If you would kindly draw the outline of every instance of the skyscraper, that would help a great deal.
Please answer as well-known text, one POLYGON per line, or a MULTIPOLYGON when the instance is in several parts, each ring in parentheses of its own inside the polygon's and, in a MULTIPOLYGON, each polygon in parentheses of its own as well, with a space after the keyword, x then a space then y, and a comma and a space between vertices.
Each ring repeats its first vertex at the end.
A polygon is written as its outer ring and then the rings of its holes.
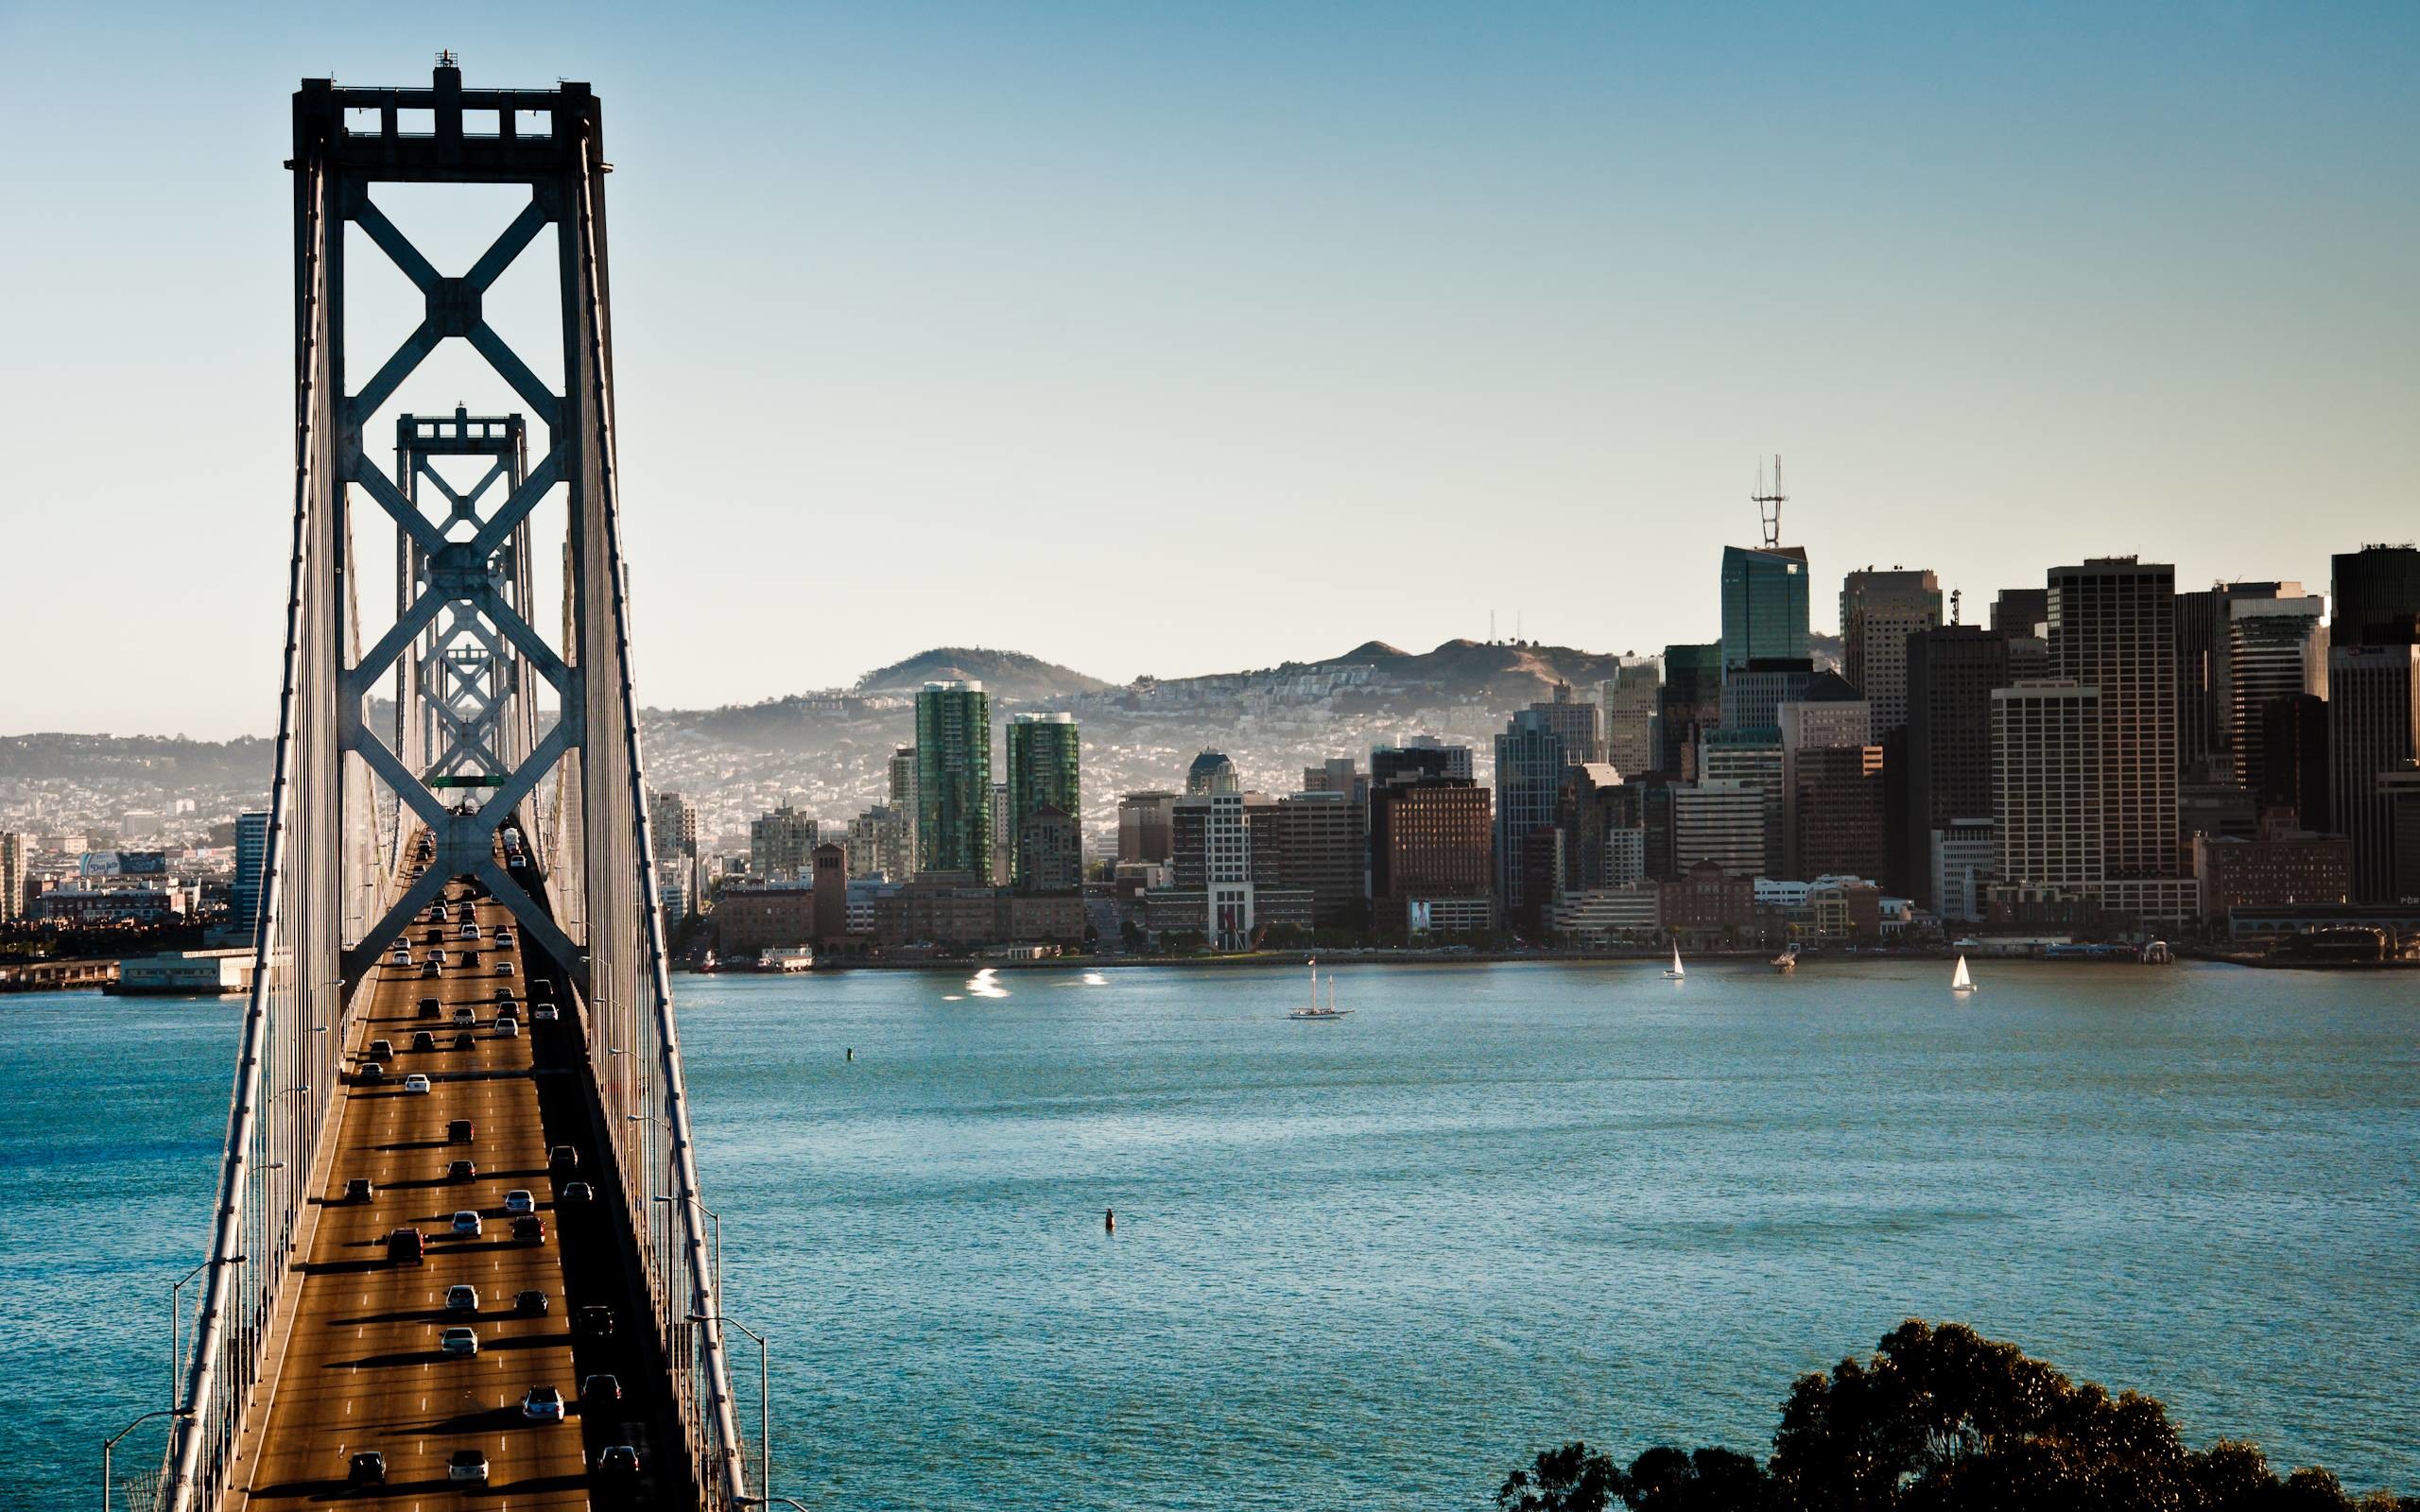
POLYGON ((1725 547, 1722 558, 1720 585, 1721 630, 1721 665, 1725 676, 1756 661, 1796 661, 1808 657, 1809 581, 1806 553, 1803 547, 1781 546, 1770 548, 1725 547))
POLYGON ((0 922, 14 920, 23 915, 28 866, 26 835, 14 832, 0 832, 0 922))
POLYGON ((2262 712, 2262 782, 2256 795, 2265 808, 2292 810, 2294 827, 2310 832, 2329 832, 2335 819, 2329 791, 2328 727, 2329 712, 2326 699, 2306 694, 2273 700, 2262 712))
POLYGON ((1507 914, 1520 913, 1526 905, 1522 882, 1524 849, 1533 833, 1553 831, 1557 824, 1567 747, 1548 717, 1534 708, 1514 713, 1506 730, 1495 737, 1495 857, 1498 896, 1507 914))
POLYGON ((1371 760, 1370 782, 1373 788, 1396 782, 1426 778, 1446 778, 1469 781, 1474 777, 1473 754, 1469 747, 1446 744, 1434 736, 1421 735, 1403 747, 1373 748, 1371 760))
POLYGON ((1668 644, 1663 654, 1664 680, 1658 709, 1658 754, 1652 768, 1683 781, 1697 778, 1696 754, 1704 733, 1720 725, 1723 662, 1721 643, 1668 644))
POLYGON ((1025 877, 1024 833, 1027 820, 1046 806, 1080 820, 1080 738, 1074 715, 1063 713, 1020 713, 1012 715, 1006 730, 1006 752, 1009 833, 1017 838, 1011 867, 1011 882, 1021 884, 1025 877))
POLYGON ((2332 644, 2338 646, 2407 644, 2413 638, 2413 620, 2420 615, 2420 548, 2408 545, 2368 545, 2357 552, 2337 554, 2332 558, 2333 597, 2332 644))
POLYGON ((2174 568, 2119 556, 2052 569, 2048 576, 2050 660, 2058 678, 2099 692, 2094 711, 2101 726, 2097 749, 2101 767, 2097 799, 2105 830, 2100 861, 2110 878, 2176 877, 2181 872, 2175 724, 2174 568))
POLYGON ((1896 884, 1921 893, 1924 903, 1939 912, 1948 906, 1936 889, 1931 863, 1941 837, 1955 829, 1970 844, 1975 825, 1988 825, 1994 810, 1992 692, 2011 683, 2007 637, 1974 626, 1951 626, 1919 633, 1910 639, 1910 693, 1903 778, 1894 782, 1906 810, 1898 831, 1906 850, 1893 861, 1896 884))
POLYGON ((1605 732, 1605 760, 1622 772, 1626 778, 1640 776, 1659 766, 1657 722, 1662 685, 1661 668, 1654 661, 1625 663, 1616 669, 1615 676, 1599 684, 1599 702, 1603 711, 1605 732))
POLYGON ((926 681, 916 701, 916 777, 918 865, 921 871, 964 872, 982 885, 992 874, 993 796, 988 696, 979 680, 926 681))
POLYGON ((2322 623, 2325 601, 2314 595, 2237 599, 2229 602, 2228 650, 2225 681, 2229 702, 2225 719, 2226 744, 2237 783, 2257 794, 2264 782, 2263 713, 2276 699, 2308 693, 2325 696, 2326 632, 2322 623))
POLYGON ((1459 916, 1465 922, 1440 928, 1487 928, 1493 918, 1490 897, 1493 878, 1492 816, 1488 791, 1466 777, 1408 776, 1373 786, 1369 824, 1374 924, 1388 931, 1409 930, 1416 920, 1440 918, 1459 916))
POLYGON ((1601 712, 1597 704, 1575 696, 1567 682, 1557 680, 1550 698, 1530 706, 1563 741, 1565 765, 1573 766, 1604 760, 1601 712))
MULTIPOLYGON (((910 858, 920 854, 916 840, 916 829, 919 811, 917 793, 918 758, 915 746, 896 747, 888 764, 888 807, 902 817, 910 858)), ((908 880, 904 874, 891 878, 897 882, 908 880)))
POLYGON ((1878 878, 1885 865, 1882 747, 1871 744, 1858 747, 1838 746, 1812 747, 1797 752, 1791 764, 1789 853, 1792 877, 1810 881, 1822 876, 1852 876, 1871 881, 1878 878))
POLYGON ((2017 684, 1992 692, 1994 820, 1998 845, 1997 875, 2002 883, 2037 894, 2080 897, 2095 894, 2105 879, 2104 840, 2112 830, 2103 814, 2103 783, 2109 765, 2100 749, 2108 723, 2099 711, 2100 690, 2063 679, 2017 684))
POLYGON ((1943 622, 1943 597, 1936 576, 1928 570, 1866 569, 1846 574, 1840 597, 1844 672, 1847 681, 1862 694, 1873 709, 1875 737, 1905 723, 1907 702, 1907 639, 1912 634, 1938 627, 1943 622))
POLYGON ((1998 592, 1991 608, 1988 626, 1992 630, 2011 639, 2031 639, 2036 636, 2038 627, 2048 621, 2048 589, 2004 589, 1998 592))
POLYGON ((2420 645, 2338 645, 2331 651, 2328 694, 2330 782, 2335 831, 2351 839, 2353 851, 2353 898, 2356 902, 2391 903, 2420 893, 2420 878, 2397 875, 2394 802, 2379 783, 2382 777, 2401 770, 2420 753, 2420 645))
POLYGON ((266 812, 242 813, 236 820, 234 871, 231 891, 231 922, 239 932, 250 933, 255 931, 259 922, 265 882, 264 876, 270 816, 266 812))

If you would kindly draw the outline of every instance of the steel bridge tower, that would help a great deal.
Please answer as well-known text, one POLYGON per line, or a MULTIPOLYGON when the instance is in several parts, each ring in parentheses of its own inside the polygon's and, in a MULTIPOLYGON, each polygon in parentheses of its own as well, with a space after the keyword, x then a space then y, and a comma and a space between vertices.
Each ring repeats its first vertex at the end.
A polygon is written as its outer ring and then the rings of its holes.
POLYGON ((615 1171, 701 1507, 735 1508, 747 1500, 668 981, 630 660, 631 615, 619 525, 601 112, 589 85, 469 91, 451 54, 441 54, 428 88, 372 89, 306 79, 293 97, 295 465, 287 622, 261 919, 201 1299, 164 1476, 166 1504, 180 1512, 230 1505, 249 1436, 259 1431, 317 1194, 326 1189, 344 1053, 372 965, 453 876, 475 877, 567 974, 588 1030, 586 1062, 615 1171), (442 271, 380 209, 378 194, 389 185, 507 185, 527 198, 471 266, 442 271), (370 429, 440 343, 458 340, 484 357, 508 404, 397 416, 391 474, 368 451, 370 429), (421 318, 400 346, 356 362, 347 349, 348 228, 355 228, 417 290, 421 318), (559 287, 560 392, 491 325, 484 305, 499 277, 534 248, 559 287), (393 622, 363 626, 352 517, 396 530, 393 622), (543 633, 534 578, 561 556, 558 633, 543 633), (369 700, 386 683, 397 698, 392 726, 373 725, 369 700), (536 510, 561 504, 562 541, 537 541, 536 510), (532 863, 504 865, 497 840, 509 826, 532 863), (486 464, 475 483, 440 471, 442 456, 486 464), (424 834, 437 859, 416 877, 404 859, 424 834))

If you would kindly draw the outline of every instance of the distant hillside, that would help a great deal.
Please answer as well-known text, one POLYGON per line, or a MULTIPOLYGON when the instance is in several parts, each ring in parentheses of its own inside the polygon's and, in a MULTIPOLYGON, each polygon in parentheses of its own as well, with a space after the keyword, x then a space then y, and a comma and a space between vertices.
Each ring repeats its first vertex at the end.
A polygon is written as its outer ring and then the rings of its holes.
POLYGON ((941 646, 865 674, 853 690, 860 695, 890 692, 913 693, 929 680, 979 679, 994 697, 1017 701, 1044 701, 1110 689, 1111 683, 1023 653, 982 648, 941 646))
POLYGON ((274 743, 251 737, 221 743, 168 737, 44 732, 0 737, 0 780, 65 782, 95 784, 149 782, 166 790, 194 786, 268 787, 274 743))

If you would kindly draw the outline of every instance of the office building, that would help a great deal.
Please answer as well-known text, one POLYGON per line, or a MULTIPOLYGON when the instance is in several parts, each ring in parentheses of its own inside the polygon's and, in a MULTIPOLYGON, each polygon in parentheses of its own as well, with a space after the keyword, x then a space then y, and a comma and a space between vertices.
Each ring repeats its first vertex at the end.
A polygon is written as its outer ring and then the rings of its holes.
POLYGON ((1818 676, 1810 660, 1759 661, 1727 673, 1719 698, 1720 729, 1726 731, 1775 731, 1779 725, 1779 709, 1785 703, 1806 699, 1818 676))
POLYGON ((1702 784, 1736 785, 1757 793, 1762 800, 1763 836, 1760 855, 1753 874, 1764 877, 1779 876, 1784 869, 1788 845, 1787 818, 1788 805, 1783 775, 1783 754, 1777 727, 1744 730, 1722 730, 1709 733, 1701 755, 1702 784))
POLYGON ((2257 795, 2265 811, 2283 816, 2286 828, 2327 832, 2335 819, 2329 797, 2328 710, 2325 698, 2305 694, 2272 700, 2262 711, 2261 782, 2257 795))
POLYGON ((1642 787, 1628 781, 1610 762, 1582 765, 1564 790, 1560 826, 1566 834, 1564 889, 1582 891, 1621 886, 1643 880, 1646 875, 1644 816, 1641 812, 1642 787))
POLYGON ((819 830, 817 822, 785 802, 770 813, 750 822, 750 871, 755 876, 774 880, 805 878, 808 874, 813 850, 818 843, 819 830))
MULTIPOLYGON (((917 855, 916 826, 920 810, 916 789, 918 764, 916 748, 912 746, 896 747, 888 764, 887 806, 905 819, 911 858, 917 855)), ((908 870, 893 876, 893 880, 903 882, 913 872, 914 865, 912 859, 908 870)))
POLYGON ((2041 638, 2048 616, 2048 589, 2004 589, 1999 591, 1991 608, 1988 626, 1993 632, 2010 639, 2041 638))
POLYGON ((231 924, 239 932, 250 934, 257 931, 263 900, 270 816, 265 812, 241 813, 236 822, 233 874, 231 885, 231 924))
POLYGON ((2352 862, 2351 844, 2342 837, 2304 833, 2250 839, 2196 835, 2191 846, 2203 918, 2213 920, 2225 919, 2232 909, 2319 904, 2343 904, 2350 901, 2352 862))
POLYGON ((1946 821, 1927 832, 1929 861, 1927 896, 1938 900, 1933 910, 1944 921, 1980 922, 1986 916, 1989 884, 1997 877, 1998 849, 1996 827, 1990 818, 1959 818, 1946 821))
POLYGON ((1599 693, 1603 714, 1605 741, 1604 760, 1631 777, 1659 768, 1658 714, 1662 691, 1661 667, 1652 661, 1624 664, 1616 668, 1615 676, 1599 684, 1599 693))
POLYGON ((810 860, 812 908, 812 942, 820 949, 842 945, 849 934, 847 894, 851 865, 846 847, 833 842, 822 842, 812 850, 810 860))
POLYGON ((1885 865, 1883 748, 1876 744, 1859 747, 1827 746, 1798 750, 1790 765, 1790 816, 1794 826, 1789 837, 1790 876, 1804 881, 1827 876, 1879 877, 1885 865))
POLYGON ((2327 632, 2322 622, 2325 601, 2316 595, 2237 599, 2229 602, 2228 650, 2224 679, 2228 699, 2224 732, 2229 770, 2235 782, 2257 795, 2266 781, 2263 721, 2268 705, 2277 699, 2307 695, 2325 697, 2327 632))
POLYGON ((2109 830, 2103 810, 2103 786, 2109 767, 2100 748, 2107 727, 2100 709, 2100 690, 2063 680, 2021 683, 1992 692, 1994 821, 1998 845, 1997 882, 2033 897, 2089 898, 2097 895, 2107 874, 2104 847, 2109 830))
POLYGON ((1118 814, 1119 836, 1118 860, 1120 864, 1167 864, 1172 856, 1171 823, 1179 794, 1164 791, 1130 793, 1120 799, 1118 814))
POLYGON ((1699 775, 1695 759, 1704 732, 1719 727, 1721 721, 1722 649, 1720 643, 1667 644, 1662 659, 1665 679, 1659 696, 1657 725, 1658 755, 1652 768, 1681 781, 1694 781, 1699 775))
POLYGON ((1080 891, 1082 885, 1083 868, 1080 829, 1076 817, 1067 811, 1046 803, 1022 816, 1013 843, 1018 863, 1013 885, 1022 893, 1038 894, 1080 891))
POLYGON ((1185 782, 1185 797, 1201 797, 1237 784, 1238 780, 1233 763, 1222 753, 1204 749, 1189 765, 1185 782))
POLYGON ((1422 734, 1404 747, 1373 748, 1369 781, 1373 788, 1400 781, 1434 779, 1474 780, 1473 753, 1469 747, 1446 744, 1434 736, 1422 734))
POLYGON ((1374 926, 1385 930, 1425 934, 1431 926, 1452 934, 1494 927, 1489 906, 1495 883, 1493 814, 1488 791, 1467 777, 1419 777, 1389 781, 1373 787, 1369 812, 1371 885, 1374 926), (1478 923, 1433 924, 1441 904, 1446 918, 1468 919, 1476 908, 1478 923))
POLYGON ((1809 576, 1804 547, 1785 546, 1770 548, 1726 547, 1722 556, 1720 584, 1721 665, 1725 678, 1758 662, 1796 662, 1808 657, 1809 610, 1809 576))
POLYGON ((1015 834, 1011 820, 1008 783, 998 782, 994 785, 990 809, 991 833, 989 885, 1004 888, 1011 883, 1013 865, 1015 834))
POLYGON ((981 883, 993 873, 993 781, 988 697, 980 681, 953 679, 925 682, 916 699, 915 793, 919 871, 963 872, 981 883))
MULTIPOLYGON (((1909 643, 1909 696, 1904 780, 1896 783, 1906 808, 1903 829, 1911 857, 1929 851, 1932 833, 1960 821, 1987 821, 1993 811, 1992 691, 2010 684, 2007 639, 1976 627, 1953 626, 1918 633, 1909 643)), ((1898 885, 1911 885, 1913 868, 1902 866, 1891 873, 1898 885)), ((1938 912, 1944 904, 1927 892, 1921 900, 1938 912)))
POLYGON ((2420 621, 2420 548, 2407 545, 2368 545, 2354 553, 2336 554, 2332 558, 2333 610, 2330 642, 2336 646, 2409 644, 2414 639, 2414 621, 2420 621))
POLYGON ((1563 743, 1564 759, 1567 767, 1604 760, 1601 712, 1596 703, 1576 698, 1568 683, 1557 680, 1550 699, 1534 703, 1529 707, 1563 743))
MULTIPOLYGON (((2119 556, 2052 569, 2048 578, 2050 654, 2058 679, 2096 691, 2095 713, 2100 726, 2096 749, 2101 768, 2096 798, 2104 829, 2100 860, 2108 877, 2177 877, 2181 872, 2175 713, 2173 567, 2119 556)), ((2003 819, 2003 851, 2012 841, 2003 819)))
MULTIPOLYGON (((1010 883, 1023 886, 1025 857, 1022 847, 1027 820, 1046 807, 1073 819, 1081 814, 1080 732, 1073 715, 1063 713, 1020 713, 1011 716, 1006 730, 1007 822, 1014 842, 1010 848, 1010 883)), ((1080 883, 1082 866, 1079 854, 1076 873, 1080 883)))
POLYGON ((2394 802, 2381 787, 2381 778, 2404 769, 2420 752, 2420 646, 2410 644, 2337 644, 2330 653, 2328 716, 2329 789, 2334 819, 2328 828, 2352 842, 2352 901, 2361 903, 2392 903, 2420 894, 2420 876, 2402 875, 2397 865, 2394 802))
POLYGON ((1710 858, 1690 865, 1680 878, 1659 885, 1659 926, 1678 946, 1698 947, 1737 943, 1754 928, 1756 883, 1753 877, 1731 871, 1710 858))
POLYGON ((1943 621, 1943 595, 1936 576, 1931 571, 1870 568, 1846 574, 1840 597, 1844 678, 1872 705, 1875 738, 1905 722, 1907 702, 1907 640, 1911 635, 1939 627, 1943 621))
POLYGON ((1337 793, 1354 800, 1366 802, 1368 781, 1351 757, 1326 758, 1320 765, 1305 767, 1301 791, 1306 793, 1337 793))
POLYGON ((1767 795, 1760 787, 1733 782, 1709 781, 1671 787, 1674 866, 1685 878, 1699 865, 1710 862, 1727 875, 1750 880, 1765 873, 1767 850, 1767 795))
POLYGON ((1322 927, 1353 927, 1366 920, 1369 848, 1369 802, 1357 779, 1341 790, 1310 790, 1252 809, 1254 856, 1268 861, 1256 869, 1261 878, 1311 894, 1313 924, 1322 927))
POLYGON ((1495 737, 1495 848, 1497 894, 1507 915, 1517 915, 1529 908, 1524 887, 1524 855, 1529 837, 1537 831, 1552 832, 1556 827, 1567 758, 1567 746, 1551 719, 1534 707, 1513 714, 1506 730, 1495 737))
POLYGON ((873 804, 848 824, 846 844, 852 881, 878 879, 903 884, 911 878, 915 870, 912 824, 908 816, 887 804, 873 804))

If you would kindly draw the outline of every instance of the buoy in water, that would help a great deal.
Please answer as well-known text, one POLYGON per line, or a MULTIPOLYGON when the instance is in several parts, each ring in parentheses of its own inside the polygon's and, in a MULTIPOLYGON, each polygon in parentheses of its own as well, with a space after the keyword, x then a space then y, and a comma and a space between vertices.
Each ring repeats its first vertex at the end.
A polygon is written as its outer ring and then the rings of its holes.
POLYGON ((853 1047, 847 1047, 845 1055, 845 1059, 849 1061, 854 1061, 854 1051, 853 1047))
POLYGON ((1114 1209, 1105 1210, 1104 1228, 1106 1232, 1114 1233, 1115 1228, 1115 1222, 1114 1209))

